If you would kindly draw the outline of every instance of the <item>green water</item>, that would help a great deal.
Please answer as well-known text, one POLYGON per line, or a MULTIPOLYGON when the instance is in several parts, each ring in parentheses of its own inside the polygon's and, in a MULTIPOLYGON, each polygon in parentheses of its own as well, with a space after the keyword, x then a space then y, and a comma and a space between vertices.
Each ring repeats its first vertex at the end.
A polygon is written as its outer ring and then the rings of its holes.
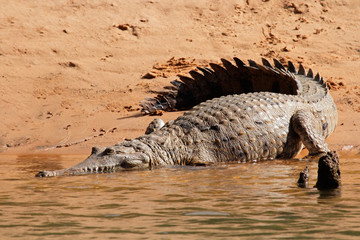
POLYGON ((132 171, 128 172, 38 179, 33 177, 36 171, 44 169, 58 169, 70 166, 83 160, 86 156, 0 156, 0 239, 194 239, 239 239, 360 239, 360 157, 342 158, 341 164, 343 187, 339 190, 324 193, 312 188, 302 189, 297 187, 296 182, 300 171, 307 165, 311 168, 311 186, 315 185, 317 166, 316 162, 294 161, 271 161, 254 164, 250 163, 211 167, 170 167, 148 171, 132 171))

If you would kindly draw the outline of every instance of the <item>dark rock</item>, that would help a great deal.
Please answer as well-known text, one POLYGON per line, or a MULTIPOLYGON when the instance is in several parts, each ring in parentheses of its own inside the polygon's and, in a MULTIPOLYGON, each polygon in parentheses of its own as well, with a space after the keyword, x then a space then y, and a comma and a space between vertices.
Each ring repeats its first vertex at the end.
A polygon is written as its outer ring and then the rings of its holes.
POLYGON ((297 184, 299 187, 306 188, 308 186, 309 174, 309 169, 307 165, 304 170, 300 172, 300 174, 297 184))
POLYGON ((341 184, 341 177, 338 154, 334 151, 331 151, 321 157, 320 157, 318 165, 318 177, 316 185, 314 187, 318 188, 319 190, 328 189, 333 189, 338 188, 341 184))

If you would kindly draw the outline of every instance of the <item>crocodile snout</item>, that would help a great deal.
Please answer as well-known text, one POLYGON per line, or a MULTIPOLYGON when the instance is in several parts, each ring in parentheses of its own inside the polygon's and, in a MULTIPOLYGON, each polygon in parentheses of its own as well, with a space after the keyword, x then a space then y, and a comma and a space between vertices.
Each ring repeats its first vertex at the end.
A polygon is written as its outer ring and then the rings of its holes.
POLYGON ((42 171, 38 172, 35 176, 36 177, 52 177, 58 175, 53 171, 42 171))
POLYGON ((34 176, 37 177, 46 177, 46 175, 45 171, 41 171, 39 172, 34 176))

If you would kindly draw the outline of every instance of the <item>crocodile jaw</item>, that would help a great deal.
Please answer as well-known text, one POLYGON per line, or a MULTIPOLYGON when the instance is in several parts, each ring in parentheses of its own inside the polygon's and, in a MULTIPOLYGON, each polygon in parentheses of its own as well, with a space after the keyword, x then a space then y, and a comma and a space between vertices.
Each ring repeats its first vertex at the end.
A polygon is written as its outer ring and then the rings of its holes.
POLYGON ((105 173, 118 171, 125 170, 129 170, 150 169, 150 161, 149 157, 145 154, 140 152, 136 152, 131 149, 124 149, 120 150, 113 147, 103 148, 93 147, 91 155, 87 159, 73 167, 61 170, 51 171, 41 171, 34 176, 39 177, 50 177, 64 175, 76 175, 92 173, 105 173))

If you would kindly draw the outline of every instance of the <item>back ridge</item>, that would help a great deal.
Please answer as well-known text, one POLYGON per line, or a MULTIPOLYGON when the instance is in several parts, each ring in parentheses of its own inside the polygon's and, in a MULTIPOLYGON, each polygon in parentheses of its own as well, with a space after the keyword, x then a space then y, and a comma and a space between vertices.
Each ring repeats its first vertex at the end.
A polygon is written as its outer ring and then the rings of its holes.
POLYGON ((306 73, 304 68, 300 63, 299 70, 289 60, 287 70, 278 60, 274 59, 274 67, 266 59, 262 58, 262 65, 258 64, 252 60, 248 60, 248 65, 239 59, 234 57, 235 65, 226 59, 221 59, 222 65, 210 63, 210 67, 198 67, 198 70, 193 70, 189 72, 189 76, 179 75, 179 80, 175 80, 170 83, 173 85, 164 87, 164 90, 155 92, 157 96, 150 98, 146 98, 140 105, 144 114, 156 114, 158 110, 168 111, 181 110, 187 110, 200 103, 213 98, 234 94, 257 92, 271 92, 290 95, 297 95, 310 102, 318 102, 329 93, 326 84, 319 74, 314 77, 311 69, 306 73))

